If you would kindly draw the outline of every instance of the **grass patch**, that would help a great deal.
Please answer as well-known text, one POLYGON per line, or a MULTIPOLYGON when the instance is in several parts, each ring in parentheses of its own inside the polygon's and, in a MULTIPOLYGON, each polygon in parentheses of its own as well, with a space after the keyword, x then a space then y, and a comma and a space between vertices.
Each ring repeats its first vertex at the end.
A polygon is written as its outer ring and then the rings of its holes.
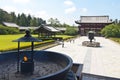
POLYGON ((65 41, 67 39, 74 38, 76 36, 72 36, 64 35, 56 35, 56 37, 62 37, 65 41))
MULTIPOLYGON (((0 52, 12 50, 14 50, 18 48, 18 46, 17 42, 12 42, 12 41, 24 36, 24 34, 19 34, 15 35, 0 35, 0 52)), ((20 48, 25 48, 31 46, 31 43, 29 42, 21 42, 20 44, 20 48)), ((47 40, 45 41, 40 42, 36 42, 33 44, 38 45, 49 43, 54 42, 54 40, 47 40)), ((67 39, 72 37, 73 36, 62 35, 58 35, 55 37, 63 37, 63 39, 67 39)), ((33 37, 37 37, 37 35, 33 35, 33 37)))
POLYGON ((108 38, 110 39, 120 44, 120 38, 108 38))
MULTIPOLYGON (((1 48, 0 46, 0 51, 10 50, 14 48, 17 48, 17 43, 11 41, 17 39, 19 39, 17 38, 24 36, 22 34, 18 35, 20 34, 17 35, 0 35, 0 42, 1 48)), ((28 43, 24 44, 21 45, 27 45, 28 43)))

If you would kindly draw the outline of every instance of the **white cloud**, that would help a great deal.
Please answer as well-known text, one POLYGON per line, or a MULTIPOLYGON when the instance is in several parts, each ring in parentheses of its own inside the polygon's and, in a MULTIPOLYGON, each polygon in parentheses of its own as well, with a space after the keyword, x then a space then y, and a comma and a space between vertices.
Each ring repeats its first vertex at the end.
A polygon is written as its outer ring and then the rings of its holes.
POLYGON ((34 14, 32 10, 30 9, 24 9, 23 11, 19 11, 27 15, 29 14, 32 15, 34 14))
POLYGON ((29 3, 31 1, 29 0, 13 0, 14 3, 29 3))
POLYGON ((74 5, 73 7, 66 9, 65 10, 66 15, 67 14, 72 13, 76 11, 76 7, 74 5))
POLYGON ((71 6, 75 4, 71 1, 69 0, 68 0, 63 2, 65 3, 64 4, 68 6, 71 6))
POLYGON ((48 19, 49 16, 48 15, 46 11, 44 9, 43 11, 39 11, 35 13, 35 17, 38 17, 44 19, 48 19))
POLYGON ((89 10, 86 8, 81 8, 81 10, 80 11, 85 13, 89 10))
POLYGON ((18 12, 17 8, 10 6, 3 6, 2 9, 10 13, 11 12, 16 12, 14 13, 18 14, 18 12))
POLYGON ((71 25, 71 27, 74 23, 75 26, 75 20, 76 20, 74 16, 69 17, 69 18, 66 16, 60 16, 56 18, 60 19, 59 20, 61 24, 65 23, 71 25))
POLYGON ((34 15, 33 11, 30 9, 26 9, 20 10, 15 7, 11 6, 4 6, 1 8, 9 13, 11 12, 15 12, 16 15, 23 13, 27 15, 30 14, 30 15, 34 15))
POLYGON ((65 10, 65 14, 69 14, 75 12, 76 11, 76 7, 72 1, 71 0, 68 0, 64 1, 65 6, 68 6, 67 10, 66 8, 65 10))

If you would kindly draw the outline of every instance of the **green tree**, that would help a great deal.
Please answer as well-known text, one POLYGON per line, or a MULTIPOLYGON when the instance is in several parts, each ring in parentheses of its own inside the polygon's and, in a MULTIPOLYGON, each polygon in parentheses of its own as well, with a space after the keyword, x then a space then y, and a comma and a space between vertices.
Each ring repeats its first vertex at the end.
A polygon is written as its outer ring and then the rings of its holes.
POLYGON ((66 28, 71 26, 65 23, 63 23, 63 27, 67 27, 66 28))
POLYGON ((120 37, 120 25, 118 24, 110 24, 112 25, 107 25, 106 27, 101 30, 101 33, 106 37, 120 37))
POLYGON ((15 12, 11 12, 10 14, 7 12, 1 9, 0 10, 0 24, 2 24, 2 22, 10 22, 15 23, 20 26, 27 26, 25 27, 30 26, 40 26, 42 24, 46 24, 46 21, 41 18, 32 17, 34 18, 32 18, 30 14, 27 16, 23 13, 22 14, 18 14, 16 17, 15 12))
POLYGON ((27 26, 30 26, 30 22, 32 18, 30 14, 27 16, 27 26))
POLYGON ((55 19, 51 18, 47 21, 51 23, 49 24, 54 27, 59 27, 61 25, 59 20, 56 18, 55 19))
POLYGON ((54 24, 54 20, 55 19, 51 18, 47 21, 51 23, 50 24, 52 27, 54 24))
POLYGON ((3 11, 4 10, 0 9, 0 25, 2 23, 3 19, 3 11))
POLYGON ((115 19, 114 24, 118 24, 118 19, 115 19))
POLYGON ((18 25, 20 25, 20 15, 19 13, 16 21, 17 26, 18 25))
POLYGON ((55 22, 55 24, 54 22, 55 27, 59 27, 60 26, 60 22, 56 17, 54 21, 55 22))
POLYGON ((2 23, 4 21, 9 22, 9 16, 7 12, 1 9, 0 10, 0 23, 2 23))
POLYGON ((0 34, 18 34, 19 33, 19 29, 10 27, 7 27, 0 25, 0 34))
POLYGON ((16 16, 14 12, 11 12, 10 14, 11 18, 11 22, 16 23, 16 16))
POLYGON ((77 30, 73 27, 67 27, 66 31, 65 32, 66 35, 76 35, 77 34, 77 30))
POLYGON ((20 26, 27 26, 27 21, 28 23, 26 15, 23 13, 22 13, 20 17, 20 26))
POLYGON ((31 18, 30 25, 31 26, 37 26, 37 21, 35 17, 32 19, 31 18))
POLYGON ((46 24, 46 21, 41 18, 37 18, 38 23, 38 27, 39 26, 43 24, 46 24))

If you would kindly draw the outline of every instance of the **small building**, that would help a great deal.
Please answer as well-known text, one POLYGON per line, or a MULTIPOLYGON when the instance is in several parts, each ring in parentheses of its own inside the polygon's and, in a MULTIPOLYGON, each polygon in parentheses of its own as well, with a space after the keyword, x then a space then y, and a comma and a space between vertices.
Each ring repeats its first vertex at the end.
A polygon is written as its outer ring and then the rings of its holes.
POLYGON ((34 30, 38 28, 39 27, 31 27, 33 26, 30 27, 20 26, 19 29, 21 32, 23 31, 30 30, 28 29, 33 30, 34 30))
POLYGON ((19 28, 19 26, 17 24, 9 22, 3 22, 4 27, 5 26, 12 27, 19 28))
POLYGON ((86 35, 87 35, 88 31, 94 31, 98 37, 99 36, 101 35, 100 32, 105 26, 111 24, 112 22, 113 21, 109 20, 109 16, 81 16, 79 21, 75 21, 76 24, 79 24, 79 27, 78 25, 80 35, 83 35, 81 36, 86 35))
POLYGON ((37 32, 38 33, 38 37, 55 37, 56 33, 61 31, 51 26, 43 25, 41 25, 41 26, 37 28, 34 32, 37 32))
POLYGON ((56 29, 62 31, 60 32, 65 33, 66 29, 67 28, 61 27, 56 27, 56 29))
POLYGON ((22 32, 23 31, 30 29, 34 30, 38 28, 39 27, 34 27, 30 26, 32 27, 24 26, 19 26, 15 23, 7 22, 3 22, 3 25, 8 27, 12 27, 20 29, 18 30, 22 32))

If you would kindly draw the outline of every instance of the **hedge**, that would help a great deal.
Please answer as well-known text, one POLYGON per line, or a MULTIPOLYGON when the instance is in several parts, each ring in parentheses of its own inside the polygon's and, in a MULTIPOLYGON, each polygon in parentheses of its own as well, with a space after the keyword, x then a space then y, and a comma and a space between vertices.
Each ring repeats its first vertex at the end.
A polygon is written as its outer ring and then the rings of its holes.
POLYGON ((1 35, 6 34, 18 34, 19 33, 19 29, 11 27, 4 26, 0 25, 0 33, 1 35))

